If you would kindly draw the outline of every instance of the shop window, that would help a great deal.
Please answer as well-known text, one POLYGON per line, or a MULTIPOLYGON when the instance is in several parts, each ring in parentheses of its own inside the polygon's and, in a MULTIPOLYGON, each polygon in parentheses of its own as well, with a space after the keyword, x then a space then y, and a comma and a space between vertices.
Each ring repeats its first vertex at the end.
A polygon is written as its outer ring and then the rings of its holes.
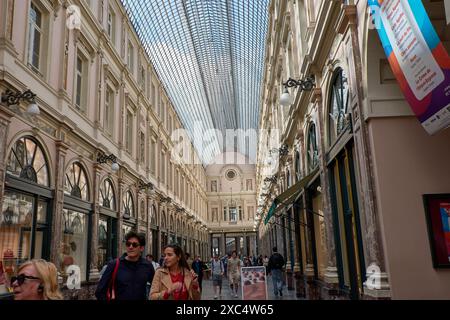
POLYGON ((43 258, 48 259, 49 235, 49 227, 47 218, 49 206, 47 202, 37 198, 36 196, 24 194, 20 192, 11 191, 7 189, 4 194, 2 209, 0 216, 0 263, 3 264, 3 270, 8 276, 12 276, 17 270, 18 266, 29 259, 38 258, 43 258))
POLYGON ((70 165, 68 170, 66 171, 65 178, 64 193, 73 197, 78 198, 85 201, 89 201, 89 193, 88 182, 86 174, 80 163, 75 162, 70 165))
POLYGON ((101 207, 107 208, 113 211, 117 210, 116 209, 115 195, 114 192, 111 180, 107 179, 105 179, 101 185, 100 187, 99 198, 99 203, 101 207))
POLYGON ((131 217, 135 217, 134 208, 134 203, 132 195, 130 191, 127 191, 124 198, 123 203, 123 215, 124 219, 130 219, 131 217))
POLYGON ((346 75, 342 69, 338 69, 337 73, 335 74, 333 83, 331 89, 330 107, 329 118, 329 132, 330 144, 332 144, 346 128, 346 115, 348 111, 349 95, 349 91, 348 80, 346 75))
POLYGON ((125 236, 130 232, 135 232, 135 228, 132 226, 127 224, 123 224, 122 227, 122 252, 120 253, 125 253, 126 251, 126 243, 125 236))
POLYGON ((88 239, 88 215, 83 213, 67 209, 63 209, 62 216, 62 243, 60 249, 60 261, 59 270, 64 280, 69 276, 66 272, 68 267, 72 265, 75 265, 79 267, 81 271, 81 279, 82 281, 86 280, 87 275, 88 239))
POLYGON ((42 150, 36 141, 30 137, 23 137, 17 141, 11 150, 7 167, 6 169, 8 174, 48 187, 49 183, 48 164, 42 150))

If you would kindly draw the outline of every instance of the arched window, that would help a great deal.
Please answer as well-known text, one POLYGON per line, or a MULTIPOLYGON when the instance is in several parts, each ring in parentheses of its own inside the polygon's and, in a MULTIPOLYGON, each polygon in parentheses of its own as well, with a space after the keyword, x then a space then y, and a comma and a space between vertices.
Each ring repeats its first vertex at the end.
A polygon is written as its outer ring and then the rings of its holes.
POLYGON ((134 203, 132 195, 130 191, 127 191, 124 198, 123 203, 123 218, 126 219, 130 219, 131 217, 135 217, 134 207, 134 203))
POLYGON ((111 180, 110 179, 106 179, 101 183, 100 187, 99 198, 99 202, 100 206, 110 209, 114 211, 116 210, 116 204, 114 191, 111 180))
POLYGON ((346 115, 348 111, 349 95, 349 91, 348 80, 343 70, 339 68, 336 73, 334 77, 333 83, 331 88, 331 92, 329 112, 329 141, 331 145, 337 138, 345 129, 346 125, 346 115))
POLYGON ((85 201, 89 201, 89 190, 87 177, 85 171, 82 166, 79 162, 73 162, 69 167, 66 172, 65 177, 65 181, 64 190, 65 194, 81 199, 85 201))
POLYGON ((153 205, 151 209, 151 224, 152 226, 156 226, 157 225, 156 214, 156 209, 154 205, 153 205))
POLYGON ((38 143, 34 138, 28 136, 17 140, 11 150, 6 170, 8 174, 49 187, 49 176, 48 163, 41 148, 38 143))
POLYGON ((316 131, 316 127, 314 123, 315 122, 311 122, 308 132, 308 162, 310 171, 312 171, 317 167, 319 162, 318 155, 318 148, 316 131))

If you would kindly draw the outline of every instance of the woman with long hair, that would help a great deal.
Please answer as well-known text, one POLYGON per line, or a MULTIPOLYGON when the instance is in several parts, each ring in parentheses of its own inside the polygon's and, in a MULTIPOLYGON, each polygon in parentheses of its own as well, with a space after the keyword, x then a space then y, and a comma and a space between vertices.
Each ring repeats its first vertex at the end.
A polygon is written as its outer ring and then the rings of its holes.
POLYGON ((57 276, 57 269, 53 263, 40 259, 35 259, 24 262, 19 268, 16 276, 11 277, 11 285, 13 289, 15 300, 60 300, 64 299, 58 287, 57 276))
POLYGON ((164 247, 164 266, 158 269, 155 274, 151 287, 150 296, 150 300, 200 300, 200 293, 198 279, 197 275, 194 271, 190 269, 182 249, 181 247, 175 244, 171 244, 164 247))

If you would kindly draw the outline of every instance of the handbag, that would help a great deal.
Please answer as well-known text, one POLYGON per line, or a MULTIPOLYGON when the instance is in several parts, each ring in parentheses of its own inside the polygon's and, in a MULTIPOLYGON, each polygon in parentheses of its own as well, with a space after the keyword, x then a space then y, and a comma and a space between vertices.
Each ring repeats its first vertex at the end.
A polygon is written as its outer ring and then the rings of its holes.
POLYGON ((115 300, 116 299, 115 286, 115 282, 117 275, 119 265, 120 261, 117 257, 115 266, 110 280, 107 291, 106 296, 107 301, 115 300))

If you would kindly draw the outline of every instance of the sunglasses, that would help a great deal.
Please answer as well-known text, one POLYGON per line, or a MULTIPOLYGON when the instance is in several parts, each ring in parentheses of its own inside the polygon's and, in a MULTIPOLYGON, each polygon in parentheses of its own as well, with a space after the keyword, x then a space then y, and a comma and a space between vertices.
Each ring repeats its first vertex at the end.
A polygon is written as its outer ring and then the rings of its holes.
POLYGON ((131 247, 136 248, 140 246, 140 243, 136 242, 131 242, 127 241, 126 243, 126 247, 128 247, 133 246, 131 247))
POLYGON ((35 280, 41 280, 41 279, 36 277, 30 276, 28 276, 24 274, 19 274, 21 275, 11 277, 11 286, 14 282, 18 281, 17 282, 20 287, 24 282, 26 279, 35 280))

